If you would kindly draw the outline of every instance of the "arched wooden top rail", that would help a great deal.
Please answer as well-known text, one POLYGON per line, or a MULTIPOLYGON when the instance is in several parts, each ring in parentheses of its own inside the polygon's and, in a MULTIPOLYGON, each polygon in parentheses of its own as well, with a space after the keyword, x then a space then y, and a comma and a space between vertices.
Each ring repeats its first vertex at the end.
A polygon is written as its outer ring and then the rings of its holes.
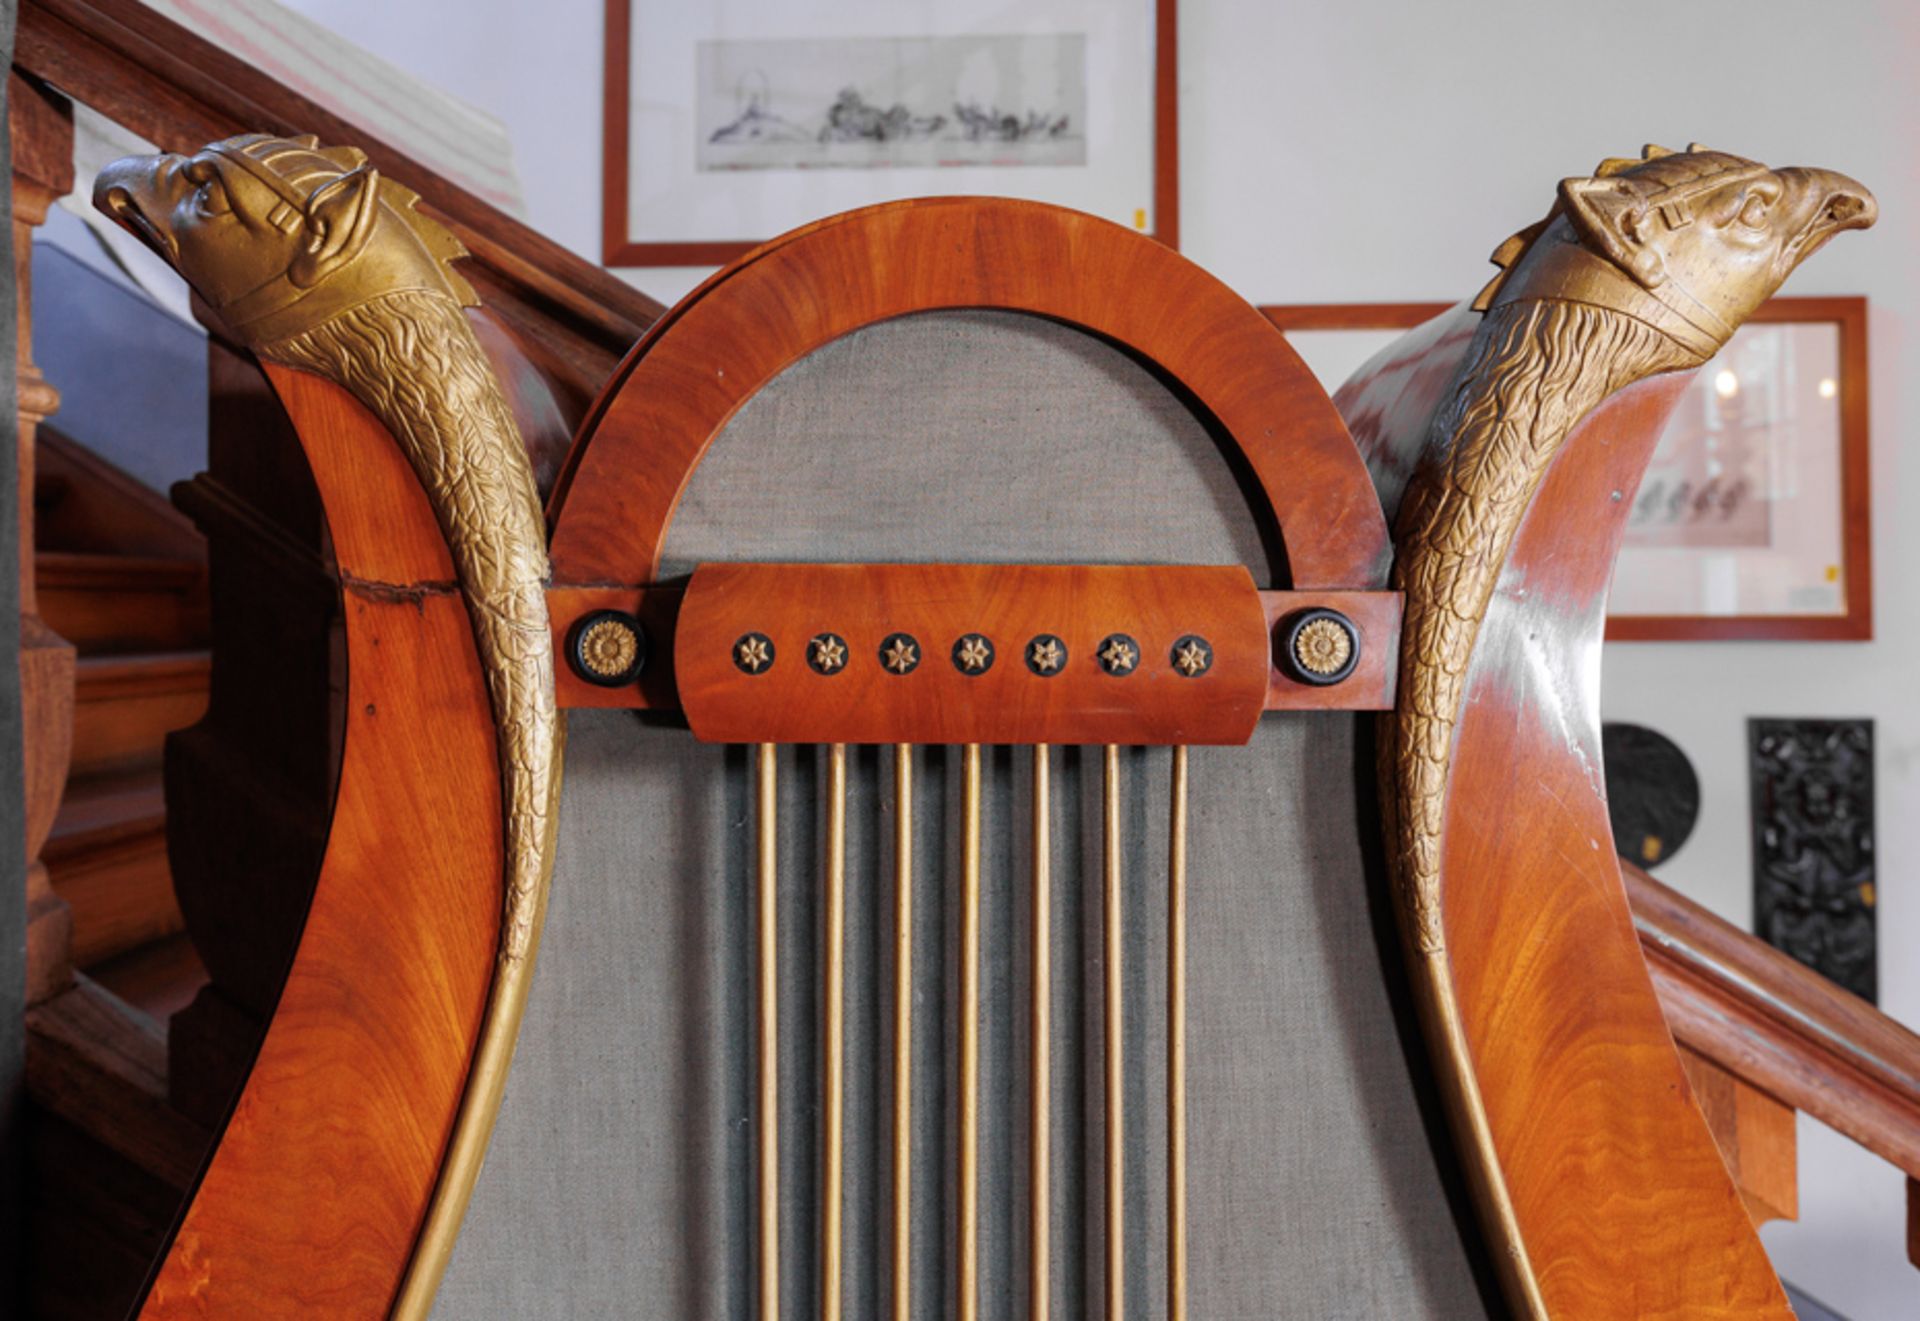
POLYGON ((1369 588, 1382 584, 1390 553, 1386 525, 1370 480, 1340 416, 1298 356, 1263 315, 1205 271, 1159 243, 1095 217, 1052 206, 1008 199, 938 198, 882 205, 834 217, 770 242, 721 271, 639 341, 611 380, 574 445, 549 506, 555 581, 567 584, 655 582, 669 523, 694 469, 733 414, 772 378, 805 355, 863 326, 922 311, 973 308, 1027 312, 1071 324, 1126 347, 1177 382, 1220 424, 1261 490, 1255 516, 1272 513, 1295 588, 1369 588))

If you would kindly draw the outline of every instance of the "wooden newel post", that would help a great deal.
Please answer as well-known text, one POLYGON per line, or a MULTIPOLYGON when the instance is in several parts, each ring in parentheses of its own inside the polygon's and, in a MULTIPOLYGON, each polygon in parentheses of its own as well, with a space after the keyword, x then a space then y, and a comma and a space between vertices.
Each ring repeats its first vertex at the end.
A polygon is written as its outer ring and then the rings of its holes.
POLYGON ((66 782, 72 742, 75 669, 75 650, 40 618, 36 591, 33 499, 36 433, 39 422, 56 411, 60 397, 31 359, 31 275, 33 230, 44 222, 50 204, 73 189, 73 128, 69 103, 15 73, 10 73, 13 224, 13 248, 19 315, 17 377, 18 449, 20 648, 26 824, 24 844, 28 867, 28 1004, 43 1002, 69 985, 72 920, 68 905, 53 892, 40 852, 51 830, 66 782))

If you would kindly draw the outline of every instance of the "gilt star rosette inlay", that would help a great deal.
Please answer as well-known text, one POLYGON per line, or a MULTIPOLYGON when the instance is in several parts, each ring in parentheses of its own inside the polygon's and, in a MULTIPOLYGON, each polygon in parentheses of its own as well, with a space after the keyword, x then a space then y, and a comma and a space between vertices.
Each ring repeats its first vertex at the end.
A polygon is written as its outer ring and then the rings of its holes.
POLYGON ((845 667, 848 653, 844 639, 834 633, 822 633, 810 640, 808 658, 810 667, 820 674, 827 675, 837 673, 845 667))
POLYGON ((956 642, 953 652, 953 663, 962 673, 976 676, 984 673, 991 668, 996 656, 990 640, 979 634, 969 634, 962 637, 956 642))
POLYGON ((1035 637, 1028 645, 1026 656, 1028 667, 1033 673, 1044 676, 1051 676, 1058 673, 1065 665, 1068 654, 1064 641, 1055 635, 1043 634, 1035 637))
POLYGON ((892 674, 905 675, 916 669, 920 661, 919 644, 912 636, 902 633, 897 633, 888 636, 881 644, 880 655, 883 666, 892 674))
POLYGON ((1103 670, 1110 675, 1120 676, 1132 673, 1137 666, 1139 655, 1138 645, 1133 638, 1123 634, 1115 634, 1105 638, 1096 654, 1103 670))
POLYGON ((1208 671, 1213 663, 1212 649, 1205 639, 1190 635, 1177 640, 1172 651, 1172 662, 1176 670, 1185 677, 1196 678, 1208 671))
POLYGON ((755 632, 743 635, 734 645, 733 654, 735 664, 744 672, 755 675, 763 673, 773 665, 775 657, 773 643, 765 634, 755 632))

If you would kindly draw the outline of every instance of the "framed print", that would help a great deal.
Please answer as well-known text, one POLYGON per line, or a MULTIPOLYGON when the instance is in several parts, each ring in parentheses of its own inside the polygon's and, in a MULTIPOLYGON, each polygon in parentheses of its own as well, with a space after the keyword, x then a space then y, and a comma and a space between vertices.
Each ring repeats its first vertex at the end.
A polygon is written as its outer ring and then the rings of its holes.
MULTIPOLYGON (((1764 304, 1696 376, 1676 408, 1634 499, 1610 594, 1608 640, 1798 639, 1863 641, 1872 637, 1869 483, 1867 301, 1861 297, 1778 297, 1764 304)), ((1443 303, 1270 306, 1265 309, 1330 391, 1405 330, 1447 310, 1443 303)))
POLYGON ((1018 6, 954 0, 937 5, 884 0, 742 0, 712 7, 657 0, 607 0, 603 188, 603 262, 614 267, 716 265, 798 225, 864 205, 919 196, 962 194, 1031 198, 1097 214, 1177 246, 1176 0, 1029 0, 1018 6))

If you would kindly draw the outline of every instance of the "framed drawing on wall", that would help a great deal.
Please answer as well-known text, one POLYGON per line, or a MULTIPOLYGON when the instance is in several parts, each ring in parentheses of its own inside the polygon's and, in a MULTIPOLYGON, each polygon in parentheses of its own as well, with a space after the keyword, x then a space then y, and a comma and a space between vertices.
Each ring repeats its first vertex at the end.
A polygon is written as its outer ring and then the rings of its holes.
MULTIPOLYGON (((1608 640, 1866 640, 1872 637, 1868 416, 1867 300, 1859 297, 1778 297, 1764 304, 1687 386, 1634 499, 1609 598, 1608 640)), ((1269 306, 1261 309, 1281 328, 1330 391, 1401 333, 1449 309, 1444 303, 1269 306)))
POLYGON ((1004 195, 1052 202, 1097 214, 1178 246, 1175 0, 1028 0, 1016 7, 971 0, 908 7, 893 0, 747 0, 711 7, 660 0, 607 0, 603 150, 603 262, 609 266, 698 266, 724 263, 774 235, 835 212, 902 198, 946 194, 1004 195))

